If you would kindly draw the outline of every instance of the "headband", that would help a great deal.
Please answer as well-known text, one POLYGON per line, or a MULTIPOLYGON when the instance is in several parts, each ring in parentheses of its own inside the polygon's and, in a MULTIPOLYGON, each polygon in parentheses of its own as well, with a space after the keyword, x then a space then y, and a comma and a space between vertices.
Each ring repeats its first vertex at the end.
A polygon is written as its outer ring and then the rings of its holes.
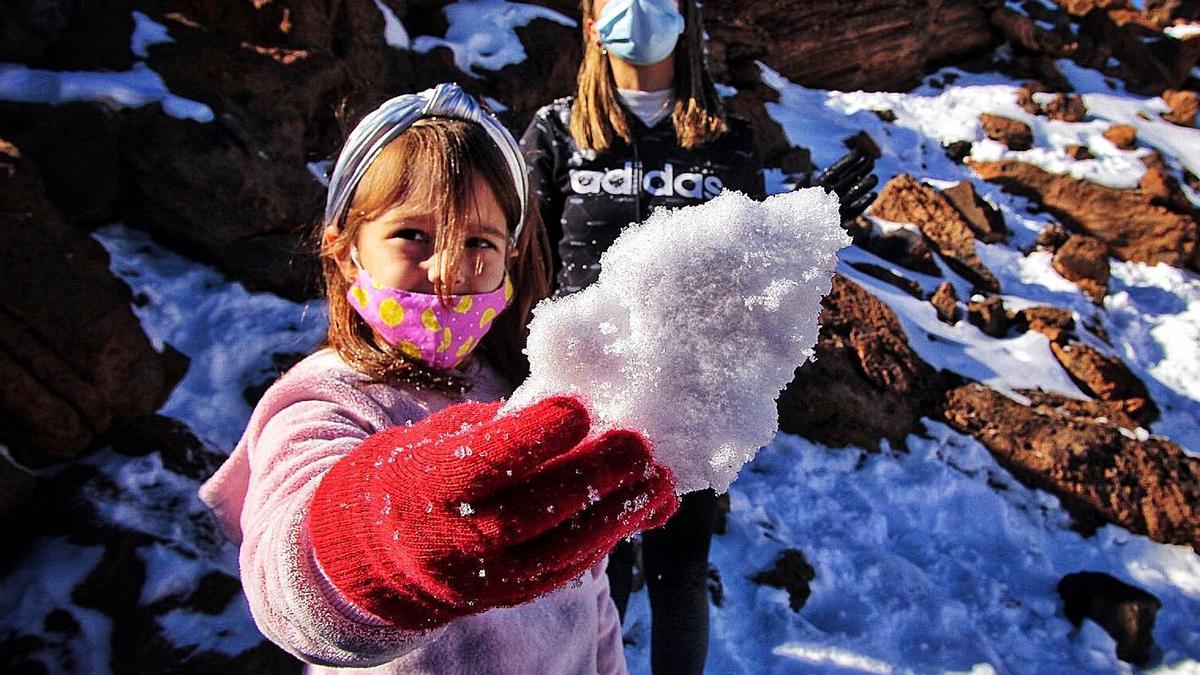
POLYGON ((419 119, 430 117, 445 117, 477 123, 485 129, 504 157, 520 198, 521 215, 512 237, 513 242, 518 240, 523 227, 527 204, 528 180, 523 156, 515 139, 500 122, 457 84, 446 83, 419 93, 401 95, 386 101, 368 115, 354 128, 339 155, 329 182, 324 218, 326 223, 340 226, 355 190, 371 163, 385 146, 419 119))

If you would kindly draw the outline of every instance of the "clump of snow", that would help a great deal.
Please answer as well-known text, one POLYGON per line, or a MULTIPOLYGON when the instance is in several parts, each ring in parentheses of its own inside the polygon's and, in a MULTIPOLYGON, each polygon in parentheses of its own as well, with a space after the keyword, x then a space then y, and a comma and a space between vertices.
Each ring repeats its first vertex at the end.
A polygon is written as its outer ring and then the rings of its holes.
POLYGON ((527 342, 532 375, 513 395, 508 408, 519 408, 551 393, 577 394, 586 401, 600 428, 626 427, 644 430, 655 444, 657 457, 674 471, 679 493, 710 486, 723 492, 741 467, 777 430, 776 396, 811 353, 816 340, 821 297, 829 291, 837 251, 850 241, 840 227, 837 198, 815 188, 757 201, 730 191, 703 205, 655 212, 645 223, 630 226, 602 257, 599 281, 576 295, 538 305, 527 342))
POLYGON ((156 103, 161 104, 166 114, 181 119, 191 119, 198 122, 211 122, 215 118, 212 110, 204 104, 177 96, 169 91, 161 77, 144 63, 137 62, 126 72, 75 72, 32 69, 18 64, 0 64, 0 100, 4 100, 51 104, 58 104, 70 101, 98 101, 117 107, 138 107, 156 103))
POLYGON ((376 5, 382 14, 384 19, 384 35, 385 43, 394 48, 401 49, 409 49, 411 44, 410 38, 407 31, 392 9, 379 0, 374 0, 376 5))
POLYGON ((1178 24, 1170 26, 1164 29, 1163 33, 1178 40, 1188 40, 1196 37, 1200 37, 1200 23, 1189 23, 1185 24, 1178 24))
POLYGON ((418 36, 412 43, 412 49, 422 54, 440 46, 445 46, 452 50, 457 68, 464 73, 477 76, 476 67, 493 71, 499 70, 506 66, 519 63, 526 59, 526 52, 514 30, 540 18, 575 28, 578 24, 572 19, 550 8, 504 0, 461 0, 441 8, 449 23, 445 38, 418 36))
POLYGON ((145 14, 139 11, 133 11, 132 14, 135 21, 135 27, 131 39, 131 51, 137 56, 144 59, 148 57, 148 49, 151 45, 173 42, 165 26, 155 21, 145 14))

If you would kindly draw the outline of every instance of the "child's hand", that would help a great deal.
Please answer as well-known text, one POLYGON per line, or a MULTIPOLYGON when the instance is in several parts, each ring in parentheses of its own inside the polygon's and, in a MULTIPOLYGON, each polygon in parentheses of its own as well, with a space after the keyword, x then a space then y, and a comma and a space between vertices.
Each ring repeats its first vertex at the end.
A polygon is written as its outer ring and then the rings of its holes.
POLYGON ((523 603, 552 590, 589 570, 624 536, 663 524, 678 505, 669 470, 653 461, 648 441, 636 431, 615 430, 585 442, 590 420, 582 404, 571 397, 547 398, 514 414, 495 419, 499 404, 466 403, 452 406, 416 424, 375 434, 330 470, 315 493, 309 528, 318 560, 333 583, 356 604, 404 628, 430 628, 489 608, 523 603))

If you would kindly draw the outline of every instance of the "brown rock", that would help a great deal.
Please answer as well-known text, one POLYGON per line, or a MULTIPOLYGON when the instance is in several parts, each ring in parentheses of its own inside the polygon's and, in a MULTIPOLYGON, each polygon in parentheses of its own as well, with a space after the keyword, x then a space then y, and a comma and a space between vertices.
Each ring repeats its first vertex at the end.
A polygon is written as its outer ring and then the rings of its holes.
POLYGON ((923 299, 923 294, 920 284, 897 274, 882 266, 860 262, 854 262, 849 265, 860 272, 894 286, 916 299, 923 299))
POLYGON ((1065 147, 1066 154, 1076 161, 1081 161, 1095 158, 1087 146, 1077 145, 1072 144, 1065 147))
POLYGON ((1034 94, 1039 93, 1047 93, 1051 91, 1045 83, 1035 80, 1021 84, 1017 91, 1016 102, 1021 108, 1032 115, 1036 115, 1043 114, 1042 106, 1034 100, 1034 94))
POLYGON ((999 292, 999 281, 976 255, 973 234, 969 225, 947 198, 935 190, 905 174, 901 174, 889 181, 871 208, 872 215, 891 221, 914 224, 921 230, 940 254, 961 274, 980 289, 991 292, 999 292))
POLYGON ((959 311, 957 303, 957 296, 953 286, 948 282, 943 282, 938 287, 930 298, 930 303, 934 306, 937 311, 938 318, 943 322, 949 325, 953 325, 958 322, 959 315, 959 311))
POLYGON ((1006 334, 1008 327, 1008 318, 1002 300, 999 296, 994 295, 987 297, 980 301, 972 300, 968 303, 967 314, 969 321, 987 335, 994 337, 1002 337, 1006 334))
POLYGON ((957 164, 962 164, 971 153, 973 145, 970 141, 955 141, 943 146, 943 151, 950 160, 957 164))
POLYGON ((1087 109, 1081 97, 1077 94, 1058 93, 1048 102, 1042 105, 1042 112, 1051 119, 1069 122, 1081 122, 1087 117, 1087 109))
POLYGON ((1033 165, 1014 161, 976 162, 971 165, 981 177, 998 183, 1007 190, 1036 200, 1071 229, 1094 236, 1107 244, 1112 254, 1121 259, 1153 264, 1161 262, 1177 266, 1186 265, 1192 259, 1197 243, 1197 223, 1190 214, 1178 212, 1163 206, 1152 204, 1149 198, 1138 190, 1116 189, 1062 175, 1051 174, 1033 165))
POLYGON ((1096 303, 1101 303, 1106 294, 1110 273, 1108 258, 1108 247, 1100 240, 1090 236, 1076 234, 1070 236, 1066 242, 1056 251, 1052 263, 1053 268, 1065 278, 1076 283, 1084 293, 1096 303))
POLYGON ((1083 392, 1103 401, 1120 402, 1123 409, 1142 426, 1147 426, 1158 418, 1158 411, 1145 386, 1119 358, 1104 355, 1095 348, 1080 342, 1070 342, 1066 344, 1052 342, 1050 346, 1056 358, 1070 377, 1083 392))
POLYGON ((805 86, 845 90, 861 89, 903 90, 918 83, 925 64, 979 51, 996 44, 984 7, 967 0, 900 2, 893 0, 867 0, 856 4, 823 0, 799 4, 774 0, 748 3, 737 0, 711 0, 704 4, 705 24, 710 36, 709 52, 723 54, 726 65, 717 65, 718 72, 739 60, 761 60, 792 81, 805 86))
POLYGON ((1162 92, 1162 97, 1170 107, 1170 111, 1162 115, 1163 119, 1179 126, 1194 127, 1196 120, 1198 107, 1200 107, 1197 92, 1190 90, 1179 90, 1169 89, 1162 92))
POLYGON ((1035 246, 1052 252, 1055 251, 1064 244, 1070 236, 1070 233, 1058 223, 1051 223, 1042 229, 1038 234, 1035 241, 1035 246))
POLYGON ((1029 51, 1056 57, 1071 57, 1078 49, 1078 44, 1072 38, 1070 31, 1046 30, 1038 26, 1032 17, 1018 12, 1004 4, 992 11, 990 21, 1007 39, 1029 51))
POLYGON ((1033 137, 1031 128, 1025 123, 1021 121, 986 113, 982 113, 979 118, 984 131, 988 138, 1001 143, 1013 150, 1027 150, 1033 147, 1033 137))
POLYGON ((1137 140, 1137 135, 1136 128, 1130 125, 1124 124, 1112 124, 1102 135, 1120 149, 1127 150, 1133 148, 1137 140))
POLYGON ((1032 407, 1040 409, 1042 407, 1069 418, 1089 423, 1129 430, 1136 430, 1142 423, 1130 415, 1124 406, 1125 401, 1104 401, 1096 399, 1074 399, 1056 393, 1033 390, 1020 390, 1020 394, 1030 399, 1032 407))
POLYGON ((869 238, 861 245, 879 257, 907 268, 932 276, 941 276, 941 272, 934 260, 932 251, 924 237, 907 229, 900 228, 869 238))
POLYGON ((794 612, 800 612, 811 593, 810 584, 815 578, 815 570, 808 562, 801 551, 794 549, 785 549, 778 556, 772 569, 760 572, 750 578, 753 583, 782 589, 788 592, 790 609, 794 612))
POLYGON ((7 442, 21 463, 38 465, 79 455, 99 434, 124 421, 157 410, 183 372, 177 359, 154 351, 130 308, 130 291, 108 269, 108 255, 95 240, 68 227, 47 199, 35 168, 10 144, 0 140, 0 232, 6 244, 0 257, 0 308, 6 319, 0 322, 0 409, 7 422, 7 442))
POLYGON ((1117 642, 1117 658, 1136 665, 1147 665, 1154 645, 1153 637, 1156 615, 1162 604, 1157 597, 1139 588, 1127 584, 1107 574, 1098 572, 1079 572, 1066 575, 1056 587, 1064 602, 1064 613, 1077 628, 1085 618, 1096 622, 1117 642))
POLYGON ((1007 230, 1002 214, 994 207, 978 195, 971 181, 962 181, 941 192, 959 212, 977 238, 986 243, 1003 242, 1007 235, 1007 230))
POLYGON ((1019 310, 1014 317, 1014 323, 1026 330, 1032 330, 1043 334, 1052 342, 1064 343, 1073 333, 1075 325, 1073 312, 1069 310, 1047 306, 1036 306, 1019 310))
POLYGON ((1106 523, 1116 524, 1160 542, 1188 545, 1200 553, 1200 460, 1188 457, 1178 445, 1155 436, 1141 442, 1127 437, 1114 427, 1071 418, 1045 407, 1028 408, 980 384, 970 384, 948 391, 943 415, 950 425, 982 442, 999 462, 1025 485, 1053 493, 1083 531, 1089 532, 1106 523))
POLYGON ((838 274, 834 279, 832 290, 822 301, 821 325, 815 358, 798 369, 795 377, 778 399, 780 429, 835 447, 848 445, 875 449, 883 438, 898 447, 940 397, 945 387, 939 374, 917 356, 908 345, 907 337, 892 311, 874 296, 838 274))

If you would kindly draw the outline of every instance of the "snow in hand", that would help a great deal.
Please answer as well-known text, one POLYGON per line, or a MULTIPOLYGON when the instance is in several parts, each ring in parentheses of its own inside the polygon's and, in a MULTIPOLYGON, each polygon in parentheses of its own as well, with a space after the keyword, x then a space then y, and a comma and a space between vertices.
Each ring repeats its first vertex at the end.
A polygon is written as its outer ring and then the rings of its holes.
POLYGON ((815 188, 756 200, 730 191, 703 205, 658 211, 644 223, 630 226, 602 257, 599 281, 578 294, 544 302, 536 307, 528 341, 531 375, 512 397, 506 409, 521 408, 549 394, 575 394, 588 404, 596 429, 631 428, 643 430, 655 445, 656 457, 674 471, 680 494, 710 486, 723 492, 736 476, 738 469, 775 435, 778 423, 774 400, 816 344, 821 298, 829 291, 838 250, 850 242, 839 224, 837 197, 815 188))

